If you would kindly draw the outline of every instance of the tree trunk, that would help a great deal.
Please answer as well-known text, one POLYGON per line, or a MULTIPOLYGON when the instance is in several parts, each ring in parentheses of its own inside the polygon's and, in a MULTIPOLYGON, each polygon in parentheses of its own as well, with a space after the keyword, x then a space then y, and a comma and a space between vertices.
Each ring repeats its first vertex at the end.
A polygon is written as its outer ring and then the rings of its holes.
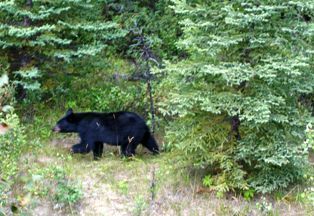
POLYGON ((154 104, 152 92, 152 88, 151 83, 150 76, 148 76, 147 81, 147 89, 149 94, 150 104, 150 110, 152 119, 151 126, 151 132, 154 133, 155 131, 155 113, 154 104))
POLYGON ((233 116, 231 119, 231 134, 234 134, 236 139, 236 140, 240 140, 241 138, 239 130, 240 122, 239 116, 237 115, 238 116, 233 116))

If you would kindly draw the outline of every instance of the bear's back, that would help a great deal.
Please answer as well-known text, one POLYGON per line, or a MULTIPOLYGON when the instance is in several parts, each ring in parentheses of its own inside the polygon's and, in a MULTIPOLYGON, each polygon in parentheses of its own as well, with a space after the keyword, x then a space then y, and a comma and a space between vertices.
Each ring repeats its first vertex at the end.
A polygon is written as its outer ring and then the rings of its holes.
POLYGON ((82 124, 86 125, 89 124, 95 124, 93 123, 99 124, 102 126, 110 128, 115 127, 135 126, 135 125, 140 126, 146 125, 146 124, 143 118, 137 114, 133 112, 121 111, 117 112, 105 113, 97 112, 93 112, 77 113, 75 114, 82 124))

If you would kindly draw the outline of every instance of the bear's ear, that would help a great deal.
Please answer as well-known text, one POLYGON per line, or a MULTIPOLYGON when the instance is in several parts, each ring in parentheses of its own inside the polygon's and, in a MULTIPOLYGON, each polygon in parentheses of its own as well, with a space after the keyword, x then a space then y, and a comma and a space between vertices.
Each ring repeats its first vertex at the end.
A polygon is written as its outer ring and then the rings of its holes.
POLYGON ((66 113, 66 116, 68 116, 72 114, 73 114, 73 109, 71 108, 69 108, 66 113))

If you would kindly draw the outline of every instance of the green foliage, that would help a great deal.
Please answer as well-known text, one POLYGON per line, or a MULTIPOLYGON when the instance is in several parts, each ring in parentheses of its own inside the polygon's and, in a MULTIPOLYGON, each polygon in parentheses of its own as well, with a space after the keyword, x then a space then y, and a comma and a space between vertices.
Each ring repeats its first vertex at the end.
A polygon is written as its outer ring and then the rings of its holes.
POLYGON ((7 202, 11 196, 12 185, 14 182, 15 177, 18 172, 19 168, 19 164, 21 155, 27 144, 23 126, 21 126, 18 116, 12 112, 5 114, 0 111, 0 123, 4 123, 9 125, 9 130, 4 134, 0 134, 0 206, 4 206, 7 202))
POLYGON ((80 200, 82 196, 82 192, 80 188, 75 183, 63 180, 61 181, 59 181, 55 192, 55 201, 58 203, 69 205, 76 203, 80 200))
POLYGON ((194 115, 196 116, 190 116, 178 119, 170 124, 167 128, 166 138, 172 148, 178 149, 182 153, 180 161, 184 164, 190 164, 199 169, 209 169, 211 178, 213 181, 210 187, 217 191, 217 195, 220 196, 230 190, 236 188, 242 190, 246 190, 248 186, 246 181, 243 180, 246 173, 238 163, 234 160, 233 155, 235 150, 235 146, 233 143, 229 143, 227 139, 228 133, 228 125, 224 124, 218 124, 223 119, 207 116, 194 115))
POLYGON ((18 116, 11 112, 7 114, 0 113, 0 122, 9 125, 9 131, 4 134, 0 136, 0 168, 1 178, 5 180, 9 180, 9 178, 14 176, 17 172, 19 159, 21 155, 23 149, 26 145, 26 138, 23 126, 21 126, 18 116))
POLYGON ((124 36, 126 32, 119 27, 116 23, 104 20, 102 16, 102 1, 85 1, 81 0, 73 1, 34 1, 30 4, 26 2, 18 1, 4 1, 0 3, 0 54, 9 66, 12 78, 14 71, 16 76, 16 83, 20 84, 26 89, 32 90, 40 88, 39 81, 39 71, 43 79, 48 75, 57 73, 56 69, 60 68, 62 73, 74 59, 89 56, 96 56, 102 52, 112 40, 124 36))
POLYGON ((118 181, 117 186, 119 190, 122 194, 127 195, 129 190, 129 186, 127 181, 125 180, 120 180, 122 181, 118 181))
MULTIPOLYGON (((304 177, 306 181, 304 190, 298 194, 297 199, 305 203, 307 203, 314 207, 314 171, 313 167, 314 166, 310 167, 304 177)), ((312 153, 310 155, 311 158, 313 158, 314 140, 314 132, 313 127, 311 123, 309 123, 306 128, 306 132, 307 138, 305 142, 306 145, 311 149, 312 149, 312 153)))
MULTIPOLYGON (((138 36, 137 31, 141 31, 147 37, 151 44, 151 47, 159 57, 170 58, 177 54, 178 50, 175 44, 177 36, 180 32, 180 28, 177 24, 177 18, 174 13, 169 7, 169 0, 150 1, 132 1, 132 3, 127 0, 107 0, 104 6, 104 15, 107 19, 112 20, 120 24, 125 29, 129 31, 125 38, 118 40, 114 45, 125 54, 129 57, 133 57, 132 45, 136 44, 136 39, 138 36)), ((139 60, 136 57, 135 60, 139 60)))
POLYGON ((266 193, 283 188, 303 178, 303 168, 307 162, 308 147, 303 143, 305 137, 304 129, 309 116, 298 101, 301 95, 311 93, 314 87, 313 60, 313 4, 309 1, 296 2, 292 1, 261 1, 257 4, 252 1, 234 1, 230 2, 212 1, 184 1, 174 0, 172 7, 181 18, 180 23, 182 27, 183 35, 177 43, 178 47, 188 53, 188 58, 175 62, 165 62, 165 69, 154 72, 167 75, 160 87, 163 99, 160 110, 163 114, 178 118, 168 129, 167 138, 182 154, 185 161, 190 162, 199 167, 207 168, 215 180, 214 184, 222 192, 236 189, 245 190, 248 186, 258 192, 266 193), (239 116, 241 140, 233 140, 230 119, 235 116, 239 116))
POLYGON ((42 168, 38 168, 31 171, 32 178, 30 182, 27 183, 26 188, 28 192, 32 194, 32 196, 39 197, 46 197, 51 199, 57 204, 62 207, 66 206, 70 206, 78 202, 81 198, 83 194, 82 193, 81 188, 77 182, 67 177, 66 170, 62 167, 56 165, 52 165, 42 168))
POLYGON ((204 186, 209 187, 211 187, 213 184, 213 180, 211 176, 209 175, 208 175, 203 178, 203 182, 202 182, 204 186))
POLYGON ((20 80, 18 80, 14 81, 14 84, 18 85, 22 85, 26 90, 31 91, 39 90, 40 88, 40 83, 35 79, 39 79, 37 78, 41 77, 40 72, 37 70, 39 69, 34 67, 26 70, 22 70, 14 72, 15 74, 16 75, 20 77, 20 80))
POLYGON ((306 133, 307 137, 306 141, 306 145, 313 150, 314 150, 314 131, 313 127, 311 123, 309 123, 306 128, 306 133))
POLYGON ((261 201, 257 202, 256 205, 256 206, 260 212, 264 215, 273 215, 273 207, 272 203, 268 202, 265 197, 262 197, 261 201))
POLYGON ((146 201, 143 196, 139 195, 140 196, 136 196, 135 199, 135 207, 133 211, 133 212, 135 216, 139 216, 142 215, 143 211, 148 207, 148 205, 146 201))
MULTIPOLYGON (((147 98, 147 87, 143 80, 153 79, 154 96, 158 103, 157 117, 161 112, 169 122, 166 128, 166 151, 176 150, 180 157, 177 162, 181 165, 206 170, 203 185, 217 191, 219 198, 229 191, 240 191, 248 201, 258 192, 268 193, 288 186, 304 179, 304 169, 307 165, 308 150, 314 146, 312 127, 309 123, 305 133, 305 126, 309 121, 309 114, 305 108, 313 108, 312 100, 314 83, 313 64, 313 32, 314 7, 311 1, 257 1, 246 0, 224 1, 183 1, 179 0, 143 1, 113 0, 101 1, 63 1, 59 0, 33 1, 31 5, 24 1, 7 1, 0 2, 0 108, 5 114, 1 114, 0 120, 10 125, 10 131, 0 138, 0 165, 2 178, 9 179, 17 173, 17 161, 25 144, 25 131, 14 114, 9 112, 10 106, 14 105, 13 94, 21 94, 21 86, 28 91, 27 98, 16 105, 23 121, 30 121, 33 126, 26 129, 42 139, 50 139, 50 128, 58 113, 63 113, 66 108, 71 107, 78 111, 98 111, 107 112, 123 110, 137 111, 148 119, 149 102, 147 98), (234 117, 239 117, 239 130, 242 139, 236 139, 231 123, 234 117), (150 76, 150 68, 156 65, 160 68, 154 71, 154 76, 150 76), (10 164, 5 157, 12 158, 10 164)), ((33 195, 42 196, 49 194, 54 201, 63 205, 73 204, 80 199, 81 192, 76 183, 66 177, 64 170, 50 167, 34 173, 29 190, 33 195)), ((136 214, 141 214, 145 207, 143 198, 136 200, 136 214)), ((128 194, 128 182, 120 181, 117 186, 121 193, 128 194)), ((0 189, 4 198, 8 193, 7 183, 0 182, 0 189)), ((311 198, 311 193, 307 191, 306 196, 311 198)))
POLYGON ((310 205, 312 207, 314 207, 314 172, 313 167, 307 175, 305 175, 306 181, 307 179, 306 186, 303 191, 297 194, 297 200, 310 205))
POLYGON ((243 196, 245 200, 249 201, 254 197, 255 191, 253 189, 249 189, 243 192, 243 196))
POLYGON ((145 96, 145 86, 141 84, 135 85, 114 85, 108 84, 101 86, 90 87, 89 89, 85 89, 78 93, 77 98, 74 98, 75 103, 79 105, 82 108, 94 110, 104 111, 111 112, 109 111, 130 110, 136 110, 140 111, 145 109, 145 103, 143 103, 145 96))
POLYGON ((37 52, 39 51, 49 56, 61 58, 69 61, 71 57, 83 55, 93 55, 99 52, 104 46, 97 42, 103 41, 114 38, 117 25, 111 22, 101 22, 100 18, 101 12, 100 2, 96 1, 66 1, 57 1, 49 1, 43 2, 37 1, 33 1, 33 5, 27 8, 21 3, 9 1, 2 2, 0 5, 2 26, 1 24, 1 45, 3 48, 18 47, 27 47, 28 49, 35 48, 37 52), (29 23, 27 26, 19 25, 9 25, 13 22, 25 21, 26 18, 29 23), (55 46, 59 48, 56 49, 52 48, 55 46), (82 44, 83 40, 86 43, 82 44))

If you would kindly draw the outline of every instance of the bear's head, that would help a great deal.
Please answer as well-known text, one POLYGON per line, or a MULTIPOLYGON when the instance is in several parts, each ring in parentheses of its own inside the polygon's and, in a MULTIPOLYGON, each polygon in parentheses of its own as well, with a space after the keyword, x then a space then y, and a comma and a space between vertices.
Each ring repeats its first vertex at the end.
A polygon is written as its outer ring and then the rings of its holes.
POLYGON ((78 127, 76 120, 75 115, 71 107, 66 113, 64 117, 59 120, 53 128, 52 130, 55 132, 68 133, 73 132, 77 132, 77 125, 78 127))

